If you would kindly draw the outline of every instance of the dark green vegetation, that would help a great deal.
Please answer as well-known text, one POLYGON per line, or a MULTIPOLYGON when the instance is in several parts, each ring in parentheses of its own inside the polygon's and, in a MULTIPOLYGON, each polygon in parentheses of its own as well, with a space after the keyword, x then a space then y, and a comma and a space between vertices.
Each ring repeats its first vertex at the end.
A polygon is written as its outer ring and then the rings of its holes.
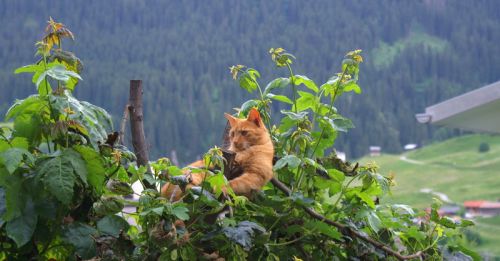
MULTIPOLYGON (((351 166, 326 153, 333 146, 336 135, 352 128, 352 123, 333 106, 349 92, 360 93, 358 82, 359 65, 363 60, 359 50, 348 52, 334 75, 321 85, 307 77, 293 73, 292 63, 296 59, 281 48, 270 49, 269 53, 275 66, 288 69, 289 74, 263 85, 257 70, 240 65, 230 67, 232 75, 242 88, 258 97, 242 104, 238 116, 243 118, 251 107, 258 108, 266 123, 279 122, 271 133, 279 159, 274 166, 277 178, 252 200, 233 194, 227 185, 223 170, 209 170, 201 188, 189 190, 181 201, 173 202, 160 196, 157 190, 165 181, 180 182, 182 171, 165 158, 151 163, 151 169, 135 166, 133 154, 106 133, 112 128, 109 116, 102 108, 76 99, 72 93, 79 81, 82 69, 79 59, 62 48, 62 38, 73 38, 73 34, 63 25, 50 19, 45 35, 37 44, 37 62, 18 68, 15 73, 31 74, 37 93, 13 104, 6 113, 6 120, 13 121, 13 127, 3 126, 0 133, 0 260, 27 260, 35 257, 40 260, 76 260, 97 257, 108 260, 196 260, 202 257, 224 257, 228 260, 287 260, 299 258, 317 260, 326 258, 374 260, 405 259, 406 255, 429 260, 439 260, 448 255, 469 255, 478 260, 479 256, 463 246, 462 229, 474 224, 467 220, 455 221, 438 215, 439 202, 434 202, 429 216, 400 204, 379 204, 377 199, 390 193, 392 179, 379 174, 373 165, 351 166), (121 196, 133 193, 129 185, 138 180, 156 185, 141 192, 139 202, 129 202, 121 196), (282 103, 286 109, 274 114, 270 111, 270 100, 282 103), (124 211, 124 203, 136 205, 138 210, 131 212, 124 211), (228 207, 233 210, 215 220, 216 215, 228 207), (290 96, 275 94, 284 89, 292 92, 290 96), (125 217, 133 219, 138 226, 127 223, 125 217), (229 194, 220 195, 225 186, 229 194)), ((223 167, 222 151, 216 147, 204 155, 205 164, 223 167)))
MULTIPOLYGON (((5 112, 13 98, 22 98, 32 92, 26 76, 16 78, 11 74, 14 69, 33 60, 32 43, 39 37, 42 27, 40 21, 45 21, 49 15, 64 22, 78 34, 77 44, 66 43, 85 61, 84 81, 75 93, 80 97, 102 106, 112 114, 116 123, 121 117, 128 93, 128 81, 133 78, 145 80, 145 115, 147 135, 154 157, 167 156, 175 148, 182 162, 190 162, 209 148, 221 142, 221 135, 225 122, 222 115, 250 96, 235 89, 228 73, 228 67, 236 63, 251 64, 262 73, 264 82, 287 74, 286 70, 271 71, 273 67, 267 60, 266 51, 272 46, 283 46, 296 55, 295 73, 308 73, 311 79, 324 83, 332 74, 344 55, 349 49, 358 48, 364 50, 363 74, 360 80, 365 95, 342 99, 337 105, 353 122, 356 127, 347 135, 340 135, 336 144, 337 149, 348 152, 349 157, 359 157, 365 154, 369 145, 381 145, 385 151, 399 152, 402 144, 428 141, 433 138, 445 138, 452 134, 446 130, 433 130, 416 123, 413 114, 422 111, 426 106, 500 79, 500 2, 468 0, 460 1, 295 1, 215 1, 208 3, 197 1, 49 1, 0 0, 0 77, 1 81, 0 112, 5 112)), ((275 102, 271 107, 276 112, 285 107, 275 102)))
MULTIPOLYGON (((392 191, 392 195, 386 198, 385 203, 404 203, 420 209, 425 208, 435 195, 431 193, 422 193, 421 189, 430 189, 435 192, 443 193, 448 196, 451 201, 460 204, 467 200, 486 200, 495 201, 500 199, 500 180, 498 174, 500 167, 500 136, 478 135, 467 135, 426 146, 426 147, 401 155, 385 155, 373 158, 366 157, 359 161, 365 164, 374 160, 380 167, 380 172, 385 174, 394 173, 396 185, 392 191), (479 152, 477 148, 482 144, 491 144, 490 150, 486 152, 479 152), (400 160, 404 156, 412 162, 400 160)), ((477 225, 470 229, 479 233, 481 241, 475 249, 500 256, 498 245, 500 241, 500 217, 484 218, 475 220, 477 225)))

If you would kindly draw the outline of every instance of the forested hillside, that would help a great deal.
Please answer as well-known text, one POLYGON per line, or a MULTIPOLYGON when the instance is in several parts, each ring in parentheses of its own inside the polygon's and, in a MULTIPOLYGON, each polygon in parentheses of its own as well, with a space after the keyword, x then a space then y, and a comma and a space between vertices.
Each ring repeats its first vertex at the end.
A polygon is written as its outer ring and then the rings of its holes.
MULTIPOLYGON (((409 1, 198 1, 44 1, 2 0, 0 6, 0 113, 4 114, 13 98, 23 98, 32 92, 31 79, 26 75, 14 77, 13 70, 32 61, 35 49, 31 44, 40 38, 44 22, 50 16, 65 23, 77 36, 77 42, 69 48, 77 53, 84 63, 83 80, 76 92, 76 96, 103 107, 114 115, 115 124, 119 121, 128 96, 129 79, 143 79, 145 91, 145 125, 153 157, 167 155, 175 148, 182 162, 186 162, 201 154, 214 144, 220 144, 225 120, 222 112, 229 112, 245 99, 229 73, 228 67, 235 64, 254 66, 271 80, 270 71, 274 66, 266 52, 270 47, 283 47, 297 57, 294 67, 297 74, 310 68, 308 76, 322 83, 338 70, 339 58, 353 48, 364 49, 363 75, 359 82, 365 92, 351 101, 350 96, 340 101, 338 108, 343 115, 352 119, 356 127, 347 137, 338 136, 337 148, 352 157, 362 156, 370 145, 381 145, 385 151, 396 152, 405 144, 411 142, 423 143, 431 139, 452 135, 449 131, 433 129, 417 123, 413 114, 423 111, 426 106, 500 79, 500 1, 447 1, 443 0, 409 1)), ((279 111, 278 104, 273 104, 273 111, 279 111)))

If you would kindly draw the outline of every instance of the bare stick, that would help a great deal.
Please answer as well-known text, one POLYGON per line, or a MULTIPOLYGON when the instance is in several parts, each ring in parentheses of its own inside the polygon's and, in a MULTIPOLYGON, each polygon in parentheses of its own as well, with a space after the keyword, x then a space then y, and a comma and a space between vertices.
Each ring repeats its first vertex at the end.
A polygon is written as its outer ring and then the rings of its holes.
POLYGON ((129 117, 129 104, 126 104, 125 108, 124 109, 122 118, 120 126, 119 140, 119 144, 124 145, 125 142, 124 137, 125 133, 126 123, 129 117))
MULTIPOLYGON (((143 123, 142 95, 142 80, 131 80, 130 83, 129 109, 131 132, 133 148, 135 153, 137 157, 137 164, 140 166, 146 166, 149 174, 149 165, 148 148, 146 142, 143 123)), ((147 180, 143 180, 145 187, 148 188, 155 189, 154 184, 150 184, 147 180)))

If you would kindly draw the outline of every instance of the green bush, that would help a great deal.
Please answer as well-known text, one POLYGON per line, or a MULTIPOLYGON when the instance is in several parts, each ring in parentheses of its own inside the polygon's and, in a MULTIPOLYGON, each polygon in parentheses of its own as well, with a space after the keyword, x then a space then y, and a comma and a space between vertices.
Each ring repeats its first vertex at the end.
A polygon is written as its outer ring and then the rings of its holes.
POLYGON ((294 74, 291 65, 296 58, 281 48, 270 49, 271 58, 278 68, 284 68, 288 75, 271 80, 263 89, 259 82, 260 72, 242 65, 231 66, 231 74, 241 87, 251 93, 258 93, 257 97, 242 104, 236 116, 245 117, 250 108, 257 108, 271 131, 278 159, 274 167, 276 180, 266 186, 253 201, 231 193, 221 198, 221 188, 227 184, 223 168, 224 157, 219 147, 212 148, 204 157, 206 165, 219 165, 219 170, 209 171, 200 191, 190 189, 182 200, 174 202, 160 196, 158 189, 168 180, 181 183, 182 170, 167 159, 161 159, 150 163, 151 169, 134 165, 134 155, 106 134, 112 128, 108 113, 97 106, 78 100, 71 95, 80 78, 81 63, 75 55, 61 48, 61 38, 74 36, 67 28, 51 19, 44 39, 37 44, 41 59, 36 63, 16 69, 16 73, 31 73, 38 93, 16 102, 7 112, 6 119, 14 124, 10 131, 0 133, 0 260, 54 259, 61 260, 89 259, 95 257, 111 260, 190 260, 223 257, 229 260, 271 260, 353 258, 379 260, 411 258, 440 259, 443 247, 449 251, 462 251, 477 258, 476 254, 462 245, 460 228, 472 225, 468 220, 457 221, 437 215, 440 202, 433 202, 429 215, 400 204, 379 204, 379 199, 390 193, 393 179, 379 174, 377 165, 358 166, 343 162, 330 152, 337 136, 354 127, 350 120, 342 116, 334 106, 335 101, 348 92, 362 93, 357 84, 361 54, 360 49, 346 54, 338 72, 320 86, 306 76, 294 74), (123 196, 131 193, 130 184, 145 181, 156 186, 141 192, 139 202, 125 200, 123 196), (290 108, 279 112, 271 111, 271 102, 282 102, 290 108), (134 205, 137 211, 125 212, 124 204, 134 205), (291 97, 284 95, 290 89, 291 97), (125 219, 133 219, 132 225, 125 219), (280 123, 271 127, 271 122, 280 123))
POLYGON ((479 144, 478 150, 481 154, 482 153, 488 152, 490 149, 490 147, 488 143, 484 142, 483 142, 479 144))

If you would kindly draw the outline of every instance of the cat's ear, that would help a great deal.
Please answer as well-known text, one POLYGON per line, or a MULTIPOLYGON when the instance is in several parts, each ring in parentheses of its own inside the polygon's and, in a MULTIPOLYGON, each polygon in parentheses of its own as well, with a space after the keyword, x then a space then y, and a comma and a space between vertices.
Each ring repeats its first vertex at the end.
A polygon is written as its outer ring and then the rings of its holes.
POLYGON ((224 114, 224 115, 227 120, 228 120, 231 127, 232 127, 236 124, 237 120, 236 118, 231 115, 227 113, 224 114))
POLYGON ((247 119, 247 121, 250 121, 257 125, 258 127, 262 126, 262 122, 260 114, 258 110, 254 108, 252 108, 249 113, 247 119))

